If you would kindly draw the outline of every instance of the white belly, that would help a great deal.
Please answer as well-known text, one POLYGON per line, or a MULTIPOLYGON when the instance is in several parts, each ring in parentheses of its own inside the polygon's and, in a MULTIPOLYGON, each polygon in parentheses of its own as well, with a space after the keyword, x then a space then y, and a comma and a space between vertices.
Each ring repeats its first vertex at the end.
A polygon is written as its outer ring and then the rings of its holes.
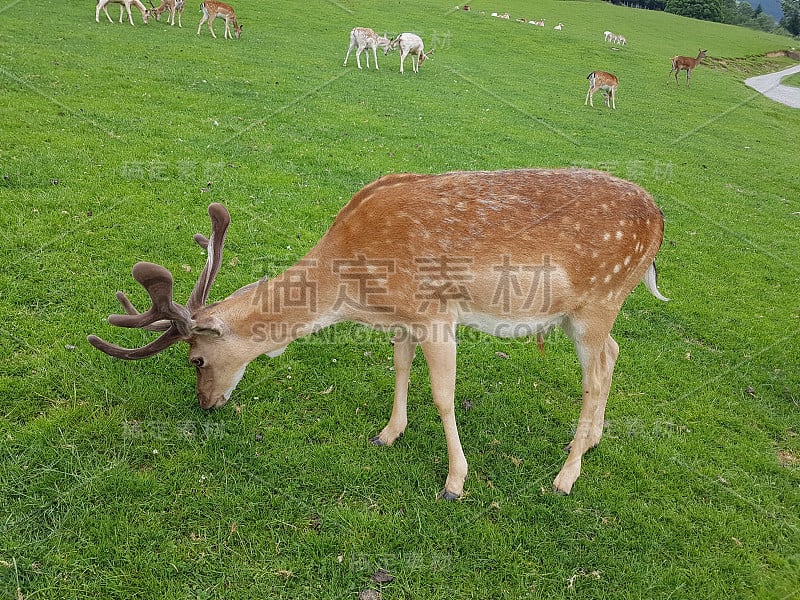
POLYGON ((540 334, 545 334, 555 327, 561 324, 564 318, 563 314, 544 317, 525 319, 518 319, 508 316, 502 317, 480 313, 471 312, 461 314, 459 318, 459 324, 467 326, 497 337, 508 338, 526 337, 540 334))

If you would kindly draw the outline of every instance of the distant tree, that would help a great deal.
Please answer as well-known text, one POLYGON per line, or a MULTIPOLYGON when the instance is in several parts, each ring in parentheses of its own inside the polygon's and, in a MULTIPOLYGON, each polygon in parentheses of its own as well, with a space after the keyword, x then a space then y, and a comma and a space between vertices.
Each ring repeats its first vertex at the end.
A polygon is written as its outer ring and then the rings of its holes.
MULTIPOLYGON (((740 11, 739 0, 722 0, 722 7, 723 23, 739 25, 745 20, 740 11)), ((745 2, 749 8, 749 3, 745 2)))
POLYGON ((754 10, 753 16, 756 17, 763 13, 763 8, 761 4, 760 2, 754 10))
POLYGON ((738 12, 741 17, 744 21, 754 18, 754 10, 749 2, 745 0, 740 0, 742 1, 737 2, 737 6, 738 12))
MULTIPOLYGON (((666 0, 664 11, 671 13, 693 18, 710 21, 723 22, 722 0, 666 0)), ((788 0, 799 2, 800 0, 788 0)))
POLYGON ((800 0, 781 0, 781 5, 783 12, 783 17, 780 23, 786 30, 794 36, 800 35, 800 0))
POLYGON ((775 30, 776 26, 775 19, 770 15, 763 12, 752 20, 755 28, 760 30, 770 32, 775 30))

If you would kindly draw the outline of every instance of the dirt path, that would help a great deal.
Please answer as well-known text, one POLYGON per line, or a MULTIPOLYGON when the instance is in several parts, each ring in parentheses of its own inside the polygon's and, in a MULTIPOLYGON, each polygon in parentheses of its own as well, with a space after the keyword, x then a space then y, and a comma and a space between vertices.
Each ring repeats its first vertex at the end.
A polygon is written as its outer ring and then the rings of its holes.
POLYGON ((794 73, 800 72, 800 64, 778 72, 746 79, 744 83, 769 98, 790 107, 796 108, 800 108, 800 88, 791 86, 780 85, 781 79, 794 73))

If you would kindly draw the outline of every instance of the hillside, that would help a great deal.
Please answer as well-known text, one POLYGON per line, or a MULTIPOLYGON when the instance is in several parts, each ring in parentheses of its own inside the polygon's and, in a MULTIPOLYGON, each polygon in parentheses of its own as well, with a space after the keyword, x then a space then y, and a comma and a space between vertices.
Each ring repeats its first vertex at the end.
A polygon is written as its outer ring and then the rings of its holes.
MULTIPOLYGON (((240 40, 222 40, 222 20, 198 36, 199 2, 192 0, 178 26, 95 22, 93 2, 61 2, 56 13, 36 2, 7 2, 0 22, 0 254, 3 359, 0 363, 0 598, 354 599, 423 599, 796 598, 800 542, 800 265, 800 205, 796 158, 800 113, 766 99, 742 83, 752 75, 792 64, 786 57, 765 58, 791 42, 784 37, 594 1, 477 0, 469 13, 444 0, 231 1, 244 29, 240 40), (536 338, 502 339, 459 328, 455 413, 469 469, 463 500, 437 501, 448 470, 447 446, 421 351, 410 371, 408 429, 391 448, 370 444, 391 415, 396 372, 390 334, 347 322, 295 341, 280 357, 254 359, 224 408, 200 410, 195 390, 197 369, 184 342, 142 361, 113 360, 88 344, 89 333, 132 348, 149 343, 155 333, 111 326, 107 316, 121 312, 118 289, 144 312, 152 300, 131 275, 136 261, 161 263, 174 276, 174 302, 186 302, 207 258, 192 234, 209 234, 208 204, 224 202, 233 217, 211 302, 302 260, 359 188, 388 173, 529 168, 597 168, 647 189, 665 217, 664 242, 656 258, 663 303, 639 285, 625 302, 612 332, 620 347, 599 445, 584 456, 581 476, 568 497, 551 491, 580 417, 581 364, 570 338, 555 329, 538 352, 536 338), (342 65, 353 26, 370 26, 380 33, 417 32, 435 52, 416 73, 399 74, 399 53, 378 54, 379 70, 342 65), (620 77, 615 109, 584 106, 588 73, 603 69, 620 77), (695 56, 702 47, 710 57, 693 71, 691 87, 668 78, 673 55, 695 56), (605 29, 627 37, 624 48, 603 41, 605 29), (515 21, 545 19, 545 28, 515 21)), ((419 251, 419 262, 440 257, 435 239, 419 251)), ((585 269, 614 269, 602 251, 585 269)), ((430 224, 409 218, 403 226, 429 233, 430 224)), ((367 216, 378 237, 387 215, 367 216)), ((257 319, 272 317, 269 306, 253 304, 257 319)), ((235 325, 239 332, 257 332, 260 321, 235 325)), ((461 260, 474 260, 466 233, 461 260)), ((535 219, 516 218, 520 228, 536 229, 535 219)), ((564 183, 559 199, 581 194, 564 183)), ((336 281, 345 297, 354 280, 336 281)))

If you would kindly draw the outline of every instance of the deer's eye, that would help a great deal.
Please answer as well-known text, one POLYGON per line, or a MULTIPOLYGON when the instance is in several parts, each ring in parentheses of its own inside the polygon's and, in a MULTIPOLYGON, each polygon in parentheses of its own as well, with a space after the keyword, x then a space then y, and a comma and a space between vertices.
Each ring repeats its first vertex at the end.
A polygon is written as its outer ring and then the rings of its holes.
POLYGON ((190 363, 195 366, 198 367, 203 367, 204 365, 204 359, 201 357, 195 357, 190 359, 190 363))

